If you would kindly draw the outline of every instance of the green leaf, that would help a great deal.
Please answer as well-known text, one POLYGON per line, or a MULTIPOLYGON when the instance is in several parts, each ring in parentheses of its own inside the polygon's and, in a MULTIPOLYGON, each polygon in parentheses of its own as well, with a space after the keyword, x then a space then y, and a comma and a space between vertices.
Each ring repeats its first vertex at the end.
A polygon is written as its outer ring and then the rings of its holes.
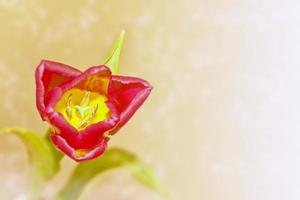
POLYGON ((112 49, 105 62, 104 61, 104 65, 108 66, 111 70, 113 75, 118 73, 119 66, 119 63, 121 52, 122 47, 125 35, 125 31, 123 30, 116 41, 113 48, 112 49))
POLYGON ((20 128, 7 128, 2 132, 6 133, 10 133, 15 135, 25 144, 30 162, 31 169, 30 184, 32 192, 32 199, 37 198, 38 193, 42 190, 47 181, 53 177, 60 169, 59 162, 59 158, 58 154, 55 154, 52 146, 49 141, 41 137, 37 134, 28 130, 20 128))
POLYGON ((141 183, 147 187, 159 193, 168 198, 169 198, 169 195, 163 186, 160 182, 156 177, 154 172, 151 166, 148 165, 137 160, 138 161, 131 163, 133 164, 128 165, 128 168, 132 175, 141 183))
POLYGON ((57 200, 73 200, 78 199, 84 188, 90 181, 98 175, 108 170, 119 167, 124 167, 130 171, 134 176, 138 180, 146 186, 155 191, 161 193, 165 194, 163 189, 160 183, 155 177, 153 172, 150 167, 141 162, 135 155, 129 152, 122 149, 117 148, 113 148, 107 151, 104 155, 96 159, 89 161, 84 162, 78 165, 75 169, 72 175, 69 180, 65 186, 61 191, 57 197, 57 200))

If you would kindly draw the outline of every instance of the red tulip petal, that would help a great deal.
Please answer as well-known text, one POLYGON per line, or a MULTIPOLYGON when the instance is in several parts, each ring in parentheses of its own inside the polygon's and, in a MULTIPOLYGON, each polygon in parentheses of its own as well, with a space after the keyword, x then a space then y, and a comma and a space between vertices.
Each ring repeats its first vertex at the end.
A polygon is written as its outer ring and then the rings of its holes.
POLYGON ((136 111, 144 102, 149 95, 153 87, 146 81, 142 79, 132 77, 120 76, 112 76, 112 81, 110 85, 109 94, 115 101, 118 109, 120 113, 120 120, 116 127, 110 132, 113 134, 125 124, 132 116, 136 111))
POLYGON ((88 90, 93 92, 97 92, 102 94, 106 94, 107 92, 108 85, 111 77, 111 72, 109 68, 105 66, 93 66, 95 67, 91 67, 85 71, 79 76, 74 79, 73 80, 62 85, 61 84, 61 88, 64 92, 71 88, 75 87, 84 90, 88 90))
POLYGON ((62 151, 71 158, 75 160, 76 161, 80 161, 89 160, 101 155, 104 153, 107 147, 108 138, 103 139, 99 142, 97 146, 91 149, 76 149, 70 146, 65 139, 60 136, 61 135, 55 134, 54 133, 51 135, 51 139, 54 144, 62 151))
POLYGON ((49 91, 55 87, 60 85, 80 75, 81 73, 80 71, 74 68, 67 65, 56 62, 46 60, 42 60, 38 67, 37 68, 35 73, 36 81, 36 94, 37 98, 36 101, 37 107, 42 118, 43 119, 45 119, 45 110, 47 106, 48 102, 48 97, 49 91))

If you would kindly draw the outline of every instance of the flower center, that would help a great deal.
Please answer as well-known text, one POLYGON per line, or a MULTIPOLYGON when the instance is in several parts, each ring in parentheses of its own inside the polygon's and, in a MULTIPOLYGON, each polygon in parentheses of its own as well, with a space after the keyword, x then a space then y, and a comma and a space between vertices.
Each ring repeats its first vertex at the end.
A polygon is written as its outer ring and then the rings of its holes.
POLYGON ((75 128, 80 131, 92 124, 97 123, 106 119, 110 117, 109 109, 105 103, 107 99, 104 95, 101 95, 95 92, 85 91, 75 88, 73 88, 64 93, 61 99, 57 103, 54 108, 56 112, 61 113, 68 122, 75 128))

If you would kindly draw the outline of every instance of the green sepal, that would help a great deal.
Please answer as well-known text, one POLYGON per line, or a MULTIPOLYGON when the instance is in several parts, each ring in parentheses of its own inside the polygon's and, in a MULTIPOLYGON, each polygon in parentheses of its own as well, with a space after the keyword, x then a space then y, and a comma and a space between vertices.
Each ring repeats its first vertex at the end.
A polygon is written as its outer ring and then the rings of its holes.
POLYGON ((111 69, 112 74, 117 74, 119 69, 119 63, 121 52, 122 47, 125 35, 125 31, 123 30, 120 34, 115 43, 111 51, 107 57, 106 61, 104 62, 104 66, 105 65, 111 69))
POLYGON ((142 183, 149 188, 157 192, 165 195, 166 193, 162 186, 157 179, 154 174, 151 168, 147 165, 140 161, 136 155, 125 150, 118 148, 113 148, 108 150, 107 150, 105 154, 98 158, 93 160, 81 163, 76 167, 67 183, 56 198, 56 200, 74 200, 79 198, 83 190, 88 183, 94 178, 98 175, 104 172, 114 168, 123 167, 129 170, 138 181, 142 183))

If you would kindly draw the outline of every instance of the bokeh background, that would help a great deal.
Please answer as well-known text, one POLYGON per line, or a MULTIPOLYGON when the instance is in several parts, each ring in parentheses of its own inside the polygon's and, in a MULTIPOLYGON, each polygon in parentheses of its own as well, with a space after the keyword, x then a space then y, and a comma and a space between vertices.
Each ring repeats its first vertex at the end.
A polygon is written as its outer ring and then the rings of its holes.
MULTIPOLYGON (((94 64, 102 64, 114 41, 123 28, 127 32, 121 60, 120 74, 142 77, 149 81, 155 88, 148 100, 129 123, 112 139, 111 146, 119 146, 135 152, 154 167, 158 175, 172 195, 174 200, 298 200, 300 196, 300 156, 299 90, 300 78, 299 74, 300 30, 300 1, 258 0, 123 0, 98 1, 94 0, 61 1, 15 0, 0 0, 0 127, 19 126, 37 131, 43 134, 48 126, 39 119, 35 104, 34 70, 41 59, 55 60, 84 69, 94 64)), ((10 199, 22 200, 26 199, 28 174, 27 156, 23 145, 15 136, 3 135, 0 139, 0 199, 10 199)), ((123 170, 114 170, 93 180, 83 193, 81 200, 158 200, 162 198, 141 186, 123 170)), ((62 161, 64 170, 47 188, 46 195, 51 196, 67 179, 66 174, 72 171, 75 163, 67 158, 62 161)))

